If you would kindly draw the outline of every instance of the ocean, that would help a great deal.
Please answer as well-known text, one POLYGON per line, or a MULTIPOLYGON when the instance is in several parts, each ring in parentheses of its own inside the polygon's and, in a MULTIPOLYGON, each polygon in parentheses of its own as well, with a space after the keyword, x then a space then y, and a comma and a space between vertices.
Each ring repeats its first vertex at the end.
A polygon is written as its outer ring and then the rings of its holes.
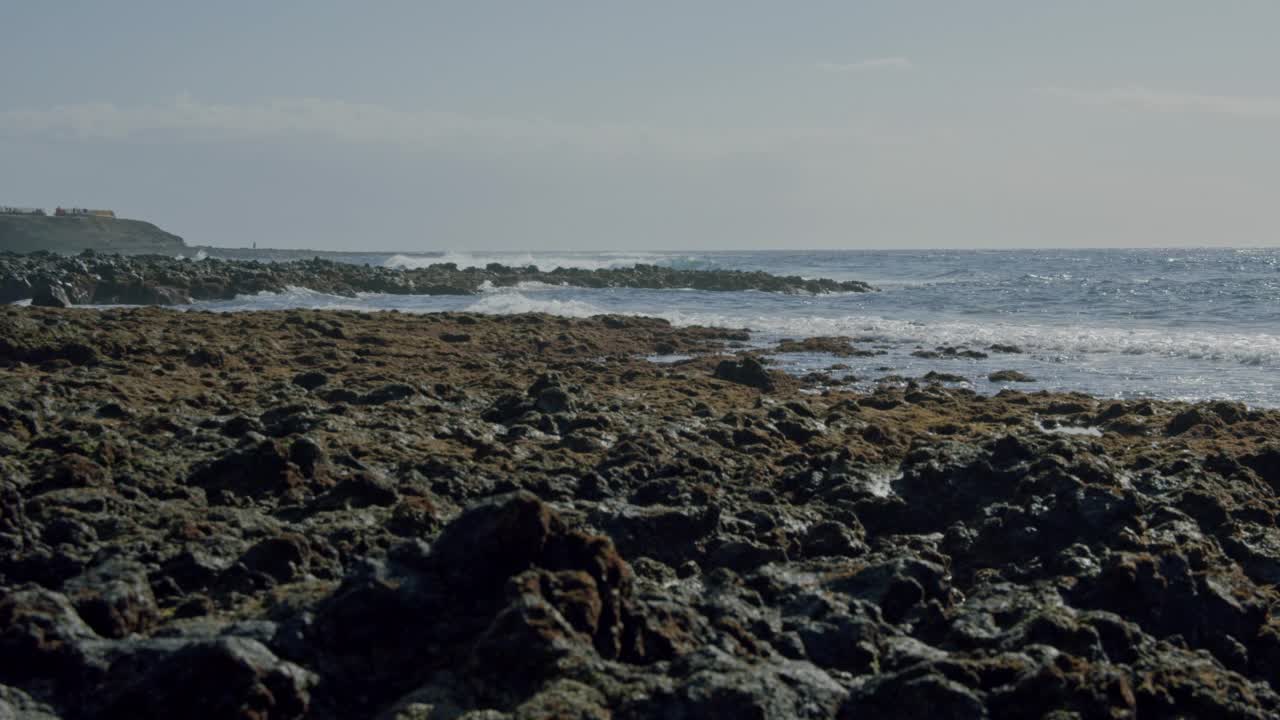
MULTIPOLYGON (((447 310, 486 313, 542 312, 573 317, 610 313, 655 316, 677 323, 751 329, 755 345, 819 335, 849 335, 859 347, 882 353, 871 357, 842 358, 806 353, 775 356, 779 368, 798 373, 827 369, 836 362, 849 367, 830 372, 869 387, 887 374, 915 378, 931 371, 963 377, 962 384, 988 394, 1010 386, 1028 390, 1080 391, 1105 398, 1228 399, 1259 407, 1280 406, 1280 249, 1125 250, 653 252, 618 253, 353 253, 325 255, 345 262, 404 267, 451 261, 465 267, 491 264, 608 268, 644 263, 682 268, 761 270, 776 274, 863 280, 880 288, 878 292, 813 296, 683 290, 589 289, 542 285, 496 288, 477 296, 406 296, 367 294, 354 299, 302 290, 198 304, 199 308, 223 311, 304 307, 427 312, 447 310), (986 378, 992 371, 1014 369, 1036 378, 1031 383, 993 383, 986 378), (988 358, 919 356, 948 345, 986 352, 988 358), (991 352, 991 345, 1017 346, 1019 354, 991 352)), ((312 256, 307 252, 212 250, 215 256, 268 261, 312 256)))

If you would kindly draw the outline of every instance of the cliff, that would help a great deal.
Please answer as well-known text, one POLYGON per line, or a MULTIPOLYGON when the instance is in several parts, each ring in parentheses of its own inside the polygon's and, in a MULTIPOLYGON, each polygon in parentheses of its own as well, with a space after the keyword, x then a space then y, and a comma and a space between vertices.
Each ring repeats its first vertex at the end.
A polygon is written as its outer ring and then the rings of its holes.
POLYGON ((39 217, 12 215, 0 215, 0 252, 6 251, 24 253, 44 250, 56 253, 77 253, 87 249, 104 252, 126 254, 177 254, 188 249, 180 237, 164 231, 150 223, 134 220, 87 217, 39 217))

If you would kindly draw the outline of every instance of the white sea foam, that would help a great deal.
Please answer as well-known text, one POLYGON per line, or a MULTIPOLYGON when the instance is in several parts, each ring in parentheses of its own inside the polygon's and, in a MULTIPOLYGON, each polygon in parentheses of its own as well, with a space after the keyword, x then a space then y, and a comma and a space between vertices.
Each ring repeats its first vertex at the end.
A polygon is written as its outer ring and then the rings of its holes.
POLYGON ((1092 426, 1075 426, 1061 425, 1051 428, 1047 428, 1037 420, 1036 427, 1041 431, 1053 434, 1088 437, 1103 437, 1103 433, 1100 428, 1092 426))
POLYGON ((298 308, 341 310, 373 310, 367 303, 368 296, 352 298, 320 292, 297 286, 287 286, 284 292, 277 293, 265 291, 249 295, 240 295, 231 300, 202 303, 193 307, 218 311, 259 310, 276 310, 298 308))
MULTIPOLYGON (((294 289, 276 296, 257 296, 195 306, 222 309, 316 307, 417 312, 464 310, 492 313, 542 312, 575 317, 603 313, 657 316, 677 324, 752 329, 752 344, 765 344, 782 337, 849 335, 861 346, 888 351, 884 357, 848 361, 864 376, 883 366, 913 377, 934 369, 971 377, 980 393, 1000 389, 985 378, 993 370, 1014 368, 1039 378, 1035 388, 1080 390, 1104 397, 1229 398, 1256 405, 1280 406, 1274 381, 1280 355, 1280 250, 1248 251, 1011 251, 1007 252, 897 251, 887 252, 681 253, 677 252, 549 253, 460 252, 443 254, 361 255, 352 260, 412 268, 449 261, 469 268, 495 262, 505 265, 597 269, 644 263, 683 268, 761 269, 778 274, 880 280, 881 292, 814 296, 748 292, 715 293, 695 290, 587 289, 529 283, 513 287, 484 287, 477 296, 413 296, 370 294, 349 299, 294 289), (985 360, 919 358, 910 354, 916 349, 958 344, 979 350, 996 343, 1022 347, 1024 355, 993 355, 985 360)), ((826 358, 804 356, 788 360, 801 372, 823 365, 826 358)))
POLYGON ((1067 327, 965 322, 961 321, 933 322, 866 316, 816 317, 799 318, 773 315, 736 315, 673 311, 656 313, 677 325, 704 325, 735 328, 746 327, 762 335, 800 337, 827 335, 854 335, 869 341, 895 344, 912 343, 930 347, 938 345, 965 345, 978 349, 994 344, 1017 345, 1030 353, 1039 355, 1062 354, 1070 356, 1097 354, 1149 355, 1215 361, 1225 361, 1254 366, 1280 364, 1280 335, 1092 327, 1067 327))
POLYGON ((584 301, 572 300, 538 299, 530 298, 518 293, 496 293, 485 296, 464 309, 471 312, 494 314, 545 313, 559 316, 581 318, 606 313, 601 309, 584 301))
POLYGON ((397 308, 409 312, 457 309, 494 314, 539 312, 576 318, 605 313, 661 317, 678 326, 699 325, 752 330, 757 341, 768 342, 778 338, 841 335, 856 336, 860 343, 880 343, 896 346, 964 345, 978 350, 993 344, 1018 345, 1032 358, 1064 361, 1102 356, 1145 356, 1262 368, 1280 365, 1280 334, 1242 333, 1142 328, 1121 328, 893 319, 873 315, 807 316, 750 312, 751 299, 743 299, 745 312, 711 312, 680 305, 679 297, 690 295, 688 302, 699 302, 691 294, 665 295, 673 303, 627 302, 621 307, 603 307, 589 301, 594 291, 572 291, 577 297, 545 297, 566 288, 540 283, 523 283, 515 287, 486 287, 479 298, 461 296, 437 297, 366 295, 351 299, 294 287, 281 294, 266 293, 210 305, 215 309, 273 309, 296 307, 367 310, 397 308))
POLYGON ((494 286, 490 281, 486 280, 478 289, 484 293, 510 293, 514 291, 529 291, 533 292, 540 291, 562 289, 562 285, 555 285, 538 281, 523 281, 518 283, 513 286, 494 286))
MULTIPOLYGON (((863 342, 881 342, 894 345, 964 345, 978 349, 994 344, 1015 345, 1038 357, 1105 355, 1149 356, 1233 363, 1257 367, 1280 364, 1280 335, 1087 327, 1064 327, 954 321, 934 322, 855 315, 836 317, 791 317, 780 315, 713 313, 656 309, 652 312, 625 309, 618 314, 657 316, 680 326, 699 325, 730 328, 750 328, 761 341, 774 338, 831 335, 855 335, 863 342)), ((477 312, 501 313, 538 312, 576 317, 609 312, 585 301, 533 298, 507 288, 500 288, 468 309, 477 312)), ((542 285, 545 290, 558 288, 542 285)))

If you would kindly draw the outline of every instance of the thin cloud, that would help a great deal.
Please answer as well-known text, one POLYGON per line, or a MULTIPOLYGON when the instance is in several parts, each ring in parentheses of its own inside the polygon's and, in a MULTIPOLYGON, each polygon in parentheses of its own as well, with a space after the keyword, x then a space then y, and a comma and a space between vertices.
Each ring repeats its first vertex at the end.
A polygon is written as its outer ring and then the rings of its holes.
POLYGON ((1039 93, 1085 105, 1125 107, 1156 112, 1213 114, 1249 118, 1280 119, 1280 97, 1198 94, 1160 91, 1138 86, 1131 87, 1096 90, 1085 90, 1062 88, 1040 88, 1039 93))
POLYGON ((109 103, 68 104, 45 109, 0 111, 0 134, 42 136, 85 141, 127 141, 172 140, 213 142, 261 139, 315 139, 352 144, 388 144, 413 149, 502 146, 524 149, 572 149, 594 152, 663 152, 698 153, 761 152, 799 144, 898 142, 857 128, 693 129, 611 124, 578 124, 539 118, 484 116, 442 111, 406 111, 380 105, 314 98, 282 98, 247 104, 206 103, 183 93, 171 103, 124 107, 109 103))
POLYGON ((822 61, 816 63, 816 68, 825 72, 844 73, 858 73, 879 70, 905 70, 913 68, 913 63, 905 57, 893 56, 867 59, 855 62, 845 63, 822 61))

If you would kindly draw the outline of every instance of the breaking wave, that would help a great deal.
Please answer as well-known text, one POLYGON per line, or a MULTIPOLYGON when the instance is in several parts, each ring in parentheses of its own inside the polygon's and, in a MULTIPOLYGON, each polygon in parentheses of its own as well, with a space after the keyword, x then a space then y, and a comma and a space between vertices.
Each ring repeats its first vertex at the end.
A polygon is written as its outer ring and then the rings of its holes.
POLYGON ((800 318, 768 315, 744 315, 673 311, 657 314, 677 325, 705 325, 717 327, 746 327, 757 333, 772 337, 803 337, 823 335, 849 335, 865 343, 908 344, 925 346, 958 345, 981 348, 996 344, 1017 346, 1029 352, 1070 356, 1091 354, 1148 355, 1217 361, 1227 360, 1251 366, 1280 364, 1280 335, 1167 331, 1169 330, 1084 327, 1065 327, 959 322, 930 322, 862 316, 800 318))
POLYGON ((608 312, 587 302, 576 300, 540 299, 530 298, 517 293, 495 293, 484 297, 465 308, 467 311, 480 313, 493 314, 545 313, 559 316, 579 318, 602 314, 608 312))

